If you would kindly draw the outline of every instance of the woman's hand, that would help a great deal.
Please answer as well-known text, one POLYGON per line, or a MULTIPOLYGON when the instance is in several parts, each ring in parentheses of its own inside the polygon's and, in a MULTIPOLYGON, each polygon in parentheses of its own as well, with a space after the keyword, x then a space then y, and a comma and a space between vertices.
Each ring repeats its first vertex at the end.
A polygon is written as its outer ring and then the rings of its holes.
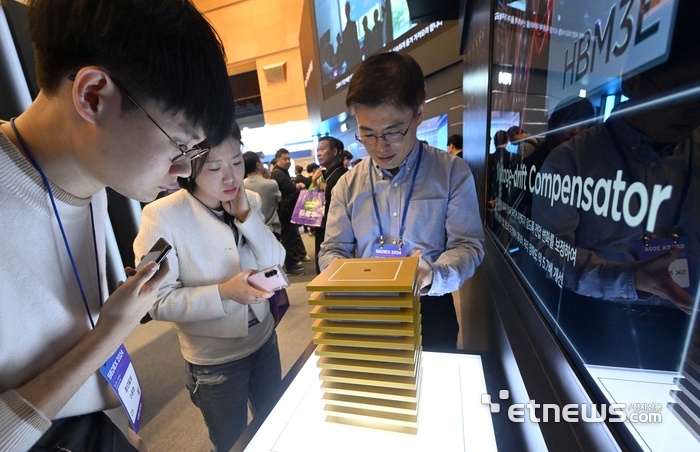
POLYGON ((234 199, 230 201, 224 201, 222 205, 226 212, 235 217, 239 222, 243 223, 247 219, 250 209, 245 191, 245 187, 241 181, 241 185, 239 186, 234 199))
POLYGON ((244 305, 259 303, 266 299, 270 298, 274 292, 261 291, 248 284, 247 277, 256 272, 253 270, 248 270, 240 273, 227 281, 223 283, 219 284, 219 291, 221 299, 230 299, 244 305))

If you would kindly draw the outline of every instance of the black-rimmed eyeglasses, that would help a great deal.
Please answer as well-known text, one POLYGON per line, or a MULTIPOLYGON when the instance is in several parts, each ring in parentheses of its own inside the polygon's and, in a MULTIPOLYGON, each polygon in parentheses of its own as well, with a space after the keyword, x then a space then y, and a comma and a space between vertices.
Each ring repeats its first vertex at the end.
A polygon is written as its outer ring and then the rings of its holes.
POLYGON ((357 135, 357 132, 355 135, 356 140, 362 142, 366 146, 374 146, 380 137, 385 143, 394 143, 402 141, 405 136, 410 128, 415 115, 411 119, 405 131, 403 132, 395 132, 387 133, 380 135, 376 135, 372 134, 368 135, 357 135))
MULTIPOLYGON (((207 148, 202 148, 196 145, 190 148, 185 144, 174 139, 150 116, 128 92, 122 85, 113 78, 112 80, 124 93, 131 102, 140 110, 141 110, 152 123, 177 147, 181 154, 171 159, 171 164, 177 164, 186 161, 191 161, 200 157, 208 153, 211 150, 207 148)), ((68 78, 74 81, 76 76, 72 75, 68 78)))

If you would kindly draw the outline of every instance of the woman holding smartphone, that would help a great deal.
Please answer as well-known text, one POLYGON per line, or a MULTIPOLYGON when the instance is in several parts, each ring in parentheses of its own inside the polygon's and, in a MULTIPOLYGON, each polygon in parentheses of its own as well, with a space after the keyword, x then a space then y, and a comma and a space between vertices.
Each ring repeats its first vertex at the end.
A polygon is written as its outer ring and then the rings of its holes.
POLYGON ((250 399, 253 414, 262 407, 281 379, 281 366, 274 324, 267 299, 273 294, 252 287, 246 279, 256 270, 284 263, 285 250, 264 224, 259 195, 244 189, 244 166, 240 146, 240 131, 234 123, 230 137, 219 146, 191 161, 192 175, 179 183, 184 188, 144 207, 140 231, 134 243, 135 256, 143 256, 161 236, 173 246, 169 256, 170 271, 158 294, 158 301, 150 311, 153 319, 173 322, 178 334, 187 369, 187 387, 193 402, 202 412, 214 450, 222 452, 230 449, 247 425, 247 404, 250 399))

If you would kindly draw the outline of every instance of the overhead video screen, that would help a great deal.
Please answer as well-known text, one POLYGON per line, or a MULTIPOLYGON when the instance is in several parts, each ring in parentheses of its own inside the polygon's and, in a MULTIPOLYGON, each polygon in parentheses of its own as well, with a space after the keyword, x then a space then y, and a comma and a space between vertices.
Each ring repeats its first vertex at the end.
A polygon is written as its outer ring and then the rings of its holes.
POLYGON ((366 58, 387 46, 416 26, 410 22, 409 8, 406 0, 315 0, 314 5, 322 81, 326 97, 344 86, 355 67, 366 58))

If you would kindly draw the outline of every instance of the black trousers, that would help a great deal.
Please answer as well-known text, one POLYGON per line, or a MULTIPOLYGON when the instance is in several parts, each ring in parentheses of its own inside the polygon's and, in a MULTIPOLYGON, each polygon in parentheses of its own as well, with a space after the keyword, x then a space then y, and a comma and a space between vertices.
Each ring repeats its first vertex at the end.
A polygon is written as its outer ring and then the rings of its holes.
POLYGON ((113 424, 107 415, 102 412, 98 412, 84 415, 54 420, 51 427, 30 450, 30 452, 53 452, 61 450, 100 452, 137 452, 117 426, 113 424))
POLYGON ((315 234, 315 258, 316 270, 317 274, 320 273, 319 261, 318 257, 320 250, 322 242, 323 243, 325 236, 325 228, 317 227, 314 232, 315 234))
POLYGON ((281 232, 281 240, 286 252, 285 265, 288 269, 303 259, 306 254, 306 250, 299 232, 299 225, 290 222, 282 225, 281 232))
POLYGON ((421 296, 420 302, 421 302, 422 345, 424 350, 429 351, 449 351, 456 350, 457 346, 457 339, 459 328, 452 294, 448 293, 441 296, 421 296))

